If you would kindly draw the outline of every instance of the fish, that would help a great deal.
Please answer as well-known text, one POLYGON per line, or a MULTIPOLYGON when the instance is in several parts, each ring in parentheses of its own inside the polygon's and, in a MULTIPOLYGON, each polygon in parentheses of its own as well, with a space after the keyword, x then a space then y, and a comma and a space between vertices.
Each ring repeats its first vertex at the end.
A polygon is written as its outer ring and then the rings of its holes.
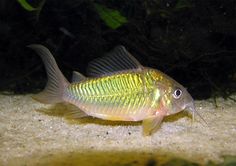
POLYGON ((194 119, 194 113, 200 114, 196 111, 194 101, 192 97, 182 85, 164 73, 156 69, 142 66, 137 59, 128 52, 124 46, 118 46, 104 56, 91 61, 88 65, 87 73, 87 77, 76 71, 73 72, 72 82, 70 82, 66 79, 60 70, 54 58, 49 49, 42 45, 38 44, 31 44, 28 47, 36 51, 43 61, 46 70, 48 81, 43 91, 33 96, 33 99, 46 104, 54 104, 64 102, 74 105, 79 109, 73 112, 72 117, 77 118, 88 116, 94 117, 105 120, 116 121, 142 121, 143 136, 150 135, 155 132, 160 125, 164 117, 175 114, 181 111, 186 110, 190 111, 194 119))

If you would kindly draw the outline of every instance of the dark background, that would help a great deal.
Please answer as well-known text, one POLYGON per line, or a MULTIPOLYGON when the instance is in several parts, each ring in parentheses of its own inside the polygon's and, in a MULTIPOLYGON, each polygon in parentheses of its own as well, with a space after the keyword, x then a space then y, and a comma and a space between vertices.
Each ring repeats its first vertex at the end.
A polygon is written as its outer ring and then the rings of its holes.
MULTIPOLYGON (((3 93, 34 93, 40 91, 45 85, 47 80, 43 64, 39 57, 31 50, 25 46, 35 43, 43 44, 50 49, 66 77, 70 80, 71 74, 74 69, 86 75, 86 67, 89 61, 104 54, 113 48, 118 45, 124 45, 143 65, 158 69, 166 73, 185 86, 195 98, 201 99, 210 97, 221 96, 226 98, 232 93, 236 91, 236 0, 136 0, 100 0, 95 1, 89 0, 46 0, 40 11, 31 12, 26 10, 15 0, 0 0, 0 90, 3 93), (127 23, 115 29, 110 28, 101 18, 94 6, 94 2, 118 11, 127 19, 127 23)), ((37 0, 28 0, 28 2, 34 6, 38 6, 41 1, 37 0)))

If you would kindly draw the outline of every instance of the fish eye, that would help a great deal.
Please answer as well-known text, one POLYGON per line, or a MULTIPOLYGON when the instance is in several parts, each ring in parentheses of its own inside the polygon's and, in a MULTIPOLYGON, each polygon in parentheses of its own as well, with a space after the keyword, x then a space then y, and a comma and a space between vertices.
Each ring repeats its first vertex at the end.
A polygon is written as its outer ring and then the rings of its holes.
POLYGON ((182 90, 178 89, 176 89, 173 94, 173 96, 175 99, 179 99, 180 98, 182 94, 182 90))

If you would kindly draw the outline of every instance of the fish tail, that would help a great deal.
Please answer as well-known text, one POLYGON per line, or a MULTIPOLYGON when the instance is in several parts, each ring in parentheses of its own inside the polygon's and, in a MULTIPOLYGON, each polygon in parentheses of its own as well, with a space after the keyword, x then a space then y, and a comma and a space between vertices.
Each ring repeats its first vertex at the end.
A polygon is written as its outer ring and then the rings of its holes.
POLYGON ((64 101, 63 97, 65 92, 65 90, 69 84, 69 83, 62 73, 58 67, 56 62, 53 56, 49 50, 45 47, 43 45, 35 44, 34 44, 27 46, 37 52, 38 54, 41 58, 45 66, 47 74, 48 80, 47 84, 44 90, 38 94, 32 96, 32 98, 42 103, 49 104, 57 103, 62 102, 64 101))

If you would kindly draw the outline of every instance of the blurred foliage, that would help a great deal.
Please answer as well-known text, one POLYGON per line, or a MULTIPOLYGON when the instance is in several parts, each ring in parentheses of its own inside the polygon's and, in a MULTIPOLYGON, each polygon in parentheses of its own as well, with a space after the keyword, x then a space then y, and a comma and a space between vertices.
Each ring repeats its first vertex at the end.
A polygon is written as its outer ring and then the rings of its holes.
POLYGON ((174 158, 172 159, 171 159, 165 163, 163 164, 160 165, 162 166, 199 166, 199 164, 191 162, 190 161, 179 158, 174 158))
POLYGON ((38 2, 37 3, 37 7, 33 7, 30 3, 27 2, 27 0, 17 0, 17 1, 22 7, 23 8, 27 11, 32 12, 36 12, 36 20, 40 19, 39 18, 40 13, 44 5, 46 0, 41 0, 38 2))
POLYGON ((20 6, 18 1, 0 0, 0 73, 1 77, 0 88, 1 91, 11 91, 17 93, 23 93, 37 91, 43 88, 46 81, 46 77, 42 63, 38 57, 24 46, 34 43, 41 43, 48 47, 54 55, 60 67, 66 76, 70 78, 72 70, 76 70, 85 74, 87 64, 90 60, 103 55, 117 45, 124 45, 144 66, 148 66, 159 69, 171 76, 186 87, 195 98, 206 98, 214 96, 220 96, 227 97, 236 91, 236 68, 235 64, 236 58, 236 33, 235 29, 236 25, 236 0, 231 0, 223 1, 219 0, 211 1, 200 0, 196 1, 190 0, 99 0, 72 0, 68 1, 60 0, 41 0, 21 1, 21 3, 30 2, 30 6, 37 9, 41 4, 40 15, 38 11, 33 12, 29 12, 20 6))
MULTIPOLYGON (((199 164, 195 162, 192 162, 188 160, 182 159, 184 158, 170 157, 170 159, 163 163, 160 163, 156 160, 154 160, 152 159, 147 162, 146 166, 199 166, 203 164, 199 164)), ((209 162, 203 165, 208 166, 235 166, 236 164, 236 156, 225 156, 222 158, 224 158, 223 162, 219 163, 214 163, 213 161, 209 161, 209 162)))
POLYGON ((224 156, 224 162, 220 164, 222 165, 220 166, 235 166, 236 164, 236 156, 224 156))
MULTIPOLYGON (((171 159, 165 163, 163 164, 157 164, 156 166, 160 165, 161 166, 198 166, 201 164, 194 163, 190 161, 182 159, 183 158, 173 158, 171 159)), ((204 165, 207 166, 235 166, 236 164, 236 156, 224 156, 224 158, 223 162, 222 162, 218 164, 214 163, 215 162, 210 161, 206 164, 204 165)))
POLYGON ((103 5, 102 5, 95 3, 94 4, 95 8, 103 21, 107 24, 106 25, 113 29, 116 29, 121 26, 125 23, 127 23, 127 21, 126 17, 122 16, 119 11, 111 9, 108 8, 103 5))
POLYGON ((178 0, 175 6, 175 10, 177 11, 183 9, 193 7, 190 1, 188 0, 178 0))
MULTIPOLYGON (((108 8, 106 6, 98 4, 99 3, 93 3, 94 6, 101 18, 106 24, 109 27, 113 29, 116 29, 121 26, 125 23, 127 23, 127 21, 126 17, 122 16, 119 11, 108 8)), ((27 0, 17 0, 20 5, 26 10, 32 12, 30 11, 34 11, 41 10, 43 5, 45 2, 45 0, 42 0, 41 4, 36 8, 32 7, 30 3, 27 2, 27 0)), ((181 8, 181 3, 180 6, 181 8)))
POLYGON ((27 0, 17 0, 20 5, 26 10, 29 11, 34 11, 38 9, 36 7, 35 9, 32 5, 31 7, 31 4, 28 3, 27 0))
POLYGON ((45 3, 46 0, 41 0, 38 2, 37 3, 37 7, 33 7, 30 3, 27 2, 27 0, 17 0, 18 3, 26 10, 30 12, 33 11, 38 11, 37 14, 39 14, 42 8, 45 3))

